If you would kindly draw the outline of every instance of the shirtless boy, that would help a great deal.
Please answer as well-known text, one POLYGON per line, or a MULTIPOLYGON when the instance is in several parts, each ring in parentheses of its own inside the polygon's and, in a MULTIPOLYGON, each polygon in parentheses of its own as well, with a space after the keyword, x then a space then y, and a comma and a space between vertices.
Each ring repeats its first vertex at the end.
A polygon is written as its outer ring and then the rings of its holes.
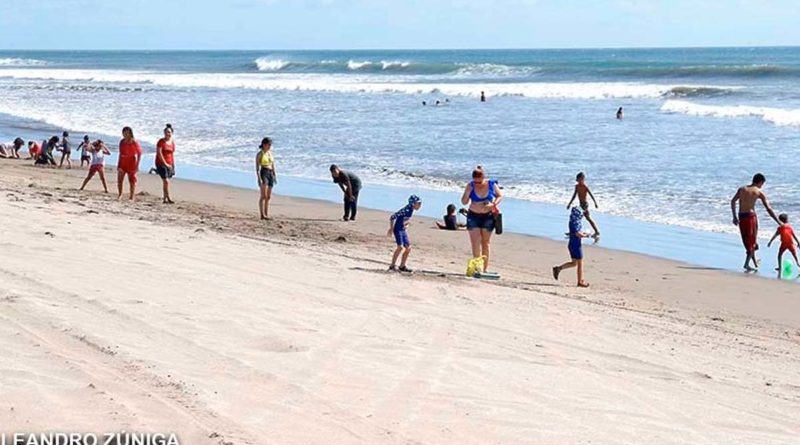
POLYGON ((594 232, 593 236, 595 239, 599 238, 600 234, 599 230, 590 215, 587 196, 591 198, 596 208, 599 208, 596 200, 585 181, 585 175, 583 172, 579 172, 576 177, 576 181, 575 190, 566 208, 570 209, 577 196, 580 206, 586 219, 590 224, 594 232))
POLYGON ((747 271, 754 271, 758 269, 759 263, 756 257, 756 252, 759 248, 758 243, 758 221, 755 209, 757 201, 761 201, 771 218, 780 226, 781 224, 769 203, 766 196, 761 189, 766 181, 765 176, 759 172, 754 176, 751 184, 739 188, 734 196, 731 200, 731 210, 733 218, 733 224, 739 226, 742 241, 746 251, 746 259, 743 267, 747 271), (739 203, 739 209, 737 214, 736 206, 737 200, 739 203))

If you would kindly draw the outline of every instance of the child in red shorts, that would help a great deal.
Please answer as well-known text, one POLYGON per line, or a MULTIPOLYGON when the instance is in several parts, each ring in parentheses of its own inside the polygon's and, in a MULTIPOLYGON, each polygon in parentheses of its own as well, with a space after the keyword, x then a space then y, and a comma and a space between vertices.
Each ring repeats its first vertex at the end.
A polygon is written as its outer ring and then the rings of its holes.
POLYGON ((772 238, 768 243, 768 247, 770 247, 773 241, 780 236, 781 242, 778 255, 778 266, 776 270, 780 271, 781 267, 783 254, 788 250, 793 256, 798 268, 800 267, 796 250, 796 245, 800 245, 800 241, 794 232, 792 227, 788 224, 789 219, 787 214, 779 214, 779 220, 781 224, 776 231, 772 238))

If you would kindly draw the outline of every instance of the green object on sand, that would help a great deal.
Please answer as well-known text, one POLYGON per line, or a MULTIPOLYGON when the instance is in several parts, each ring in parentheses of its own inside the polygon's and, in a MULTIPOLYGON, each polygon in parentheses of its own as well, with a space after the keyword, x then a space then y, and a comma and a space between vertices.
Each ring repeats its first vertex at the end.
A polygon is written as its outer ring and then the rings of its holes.
POLYGON ((790 279, 794 277, 794 266, 791 260, 785 258, 781 267, 781 279, 790 279))

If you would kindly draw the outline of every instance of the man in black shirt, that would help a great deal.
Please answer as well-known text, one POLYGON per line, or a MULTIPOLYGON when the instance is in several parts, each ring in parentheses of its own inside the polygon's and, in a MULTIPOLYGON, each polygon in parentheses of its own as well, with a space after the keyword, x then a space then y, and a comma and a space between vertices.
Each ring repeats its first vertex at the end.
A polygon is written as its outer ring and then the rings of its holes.
POLYGON ((336 165, 330 165, 330 171, 332 176, 333 182, 339 185, 344 195, 344 212, 343 221, 355 221, 357 212, 357 204, 359 193, 361 189, 361 180, 354 174, 350 172, 342 170, 336 165))

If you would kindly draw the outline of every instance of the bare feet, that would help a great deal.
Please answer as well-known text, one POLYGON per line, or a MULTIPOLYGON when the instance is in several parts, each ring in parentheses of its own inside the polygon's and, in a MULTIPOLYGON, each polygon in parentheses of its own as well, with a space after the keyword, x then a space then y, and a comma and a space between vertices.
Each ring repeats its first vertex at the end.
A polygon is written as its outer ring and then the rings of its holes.
POLYGON ((590 284, 588 282, 584 281, 580 281, 577 285, 577 287, 582 288, 586 288, 590 287, 590 284))
POLYGON ((552 268, 552 273, 555 280, 558 280, 561 271, 561 267, 560 266, 556 266, 552 268))

